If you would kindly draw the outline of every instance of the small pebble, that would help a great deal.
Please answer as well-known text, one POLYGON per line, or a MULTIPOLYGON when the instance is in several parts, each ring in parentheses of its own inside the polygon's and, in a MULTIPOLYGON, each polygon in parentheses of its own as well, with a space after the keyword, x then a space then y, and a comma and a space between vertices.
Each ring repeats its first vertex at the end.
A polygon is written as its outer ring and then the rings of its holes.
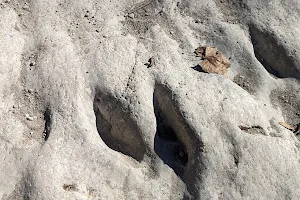
POLYGON ((133 13, 130 13, 128 16, 128 17, 133 19, 135 17, 133 13))
POLYGON ((33 121, 33 117, 32 117, 28 114, 25 115, 25 116, 28 121, 33 121))

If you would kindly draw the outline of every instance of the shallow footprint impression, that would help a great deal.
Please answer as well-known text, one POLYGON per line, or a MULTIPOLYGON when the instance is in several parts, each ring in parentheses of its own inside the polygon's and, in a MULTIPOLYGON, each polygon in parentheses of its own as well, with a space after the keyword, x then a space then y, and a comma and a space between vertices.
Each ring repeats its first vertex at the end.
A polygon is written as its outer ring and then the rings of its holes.
POLYGON ((96 118, 96 123, 98 132, 101 138, 107 146, 116 151, 120 152, 133 158, 138 161, 142 160, 146 151, 146 147, 143 141, 142 134, 140 133, 136 123, 130 116, 129 111, 125 112, 126 108, 122 104, 119 99, 116 98, 111 95, 107 95, 100 93, 98 93, 95 98, 94 103, 94 110, 96 118))

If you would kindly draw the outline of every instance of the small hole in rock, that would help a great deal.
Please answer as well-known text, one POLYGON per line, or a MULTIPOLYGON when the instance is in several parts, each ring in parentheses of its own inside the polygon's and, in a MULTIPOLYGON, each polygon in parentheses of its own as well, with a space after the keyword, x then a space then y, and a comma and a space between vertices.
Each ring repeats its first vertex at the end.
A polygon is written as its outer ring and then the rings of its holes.
POLYGON ((75 184, 64 184, 63 187, 64 190, 67 191, 77 191, 77 188, 75 184))
POLYGON ((44 127, 44 133, 43 137, 45 141, 47 141, 49 137, 50 134, 52 121, 51 120, 51 112, 49 108, 47 108, 44 113, 45 126, 44 127))

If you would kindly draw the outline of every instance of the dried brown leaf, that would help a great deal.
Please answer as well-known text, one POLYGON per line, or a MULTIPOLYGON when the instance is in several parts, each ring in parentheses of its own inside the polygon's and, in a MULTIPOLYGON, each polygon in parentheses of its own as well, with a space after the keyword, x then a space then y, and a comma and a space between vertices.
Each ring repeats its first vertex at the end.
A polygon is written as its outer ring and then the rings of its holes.
POLYGON ((295 129, 294 127, 284 122, 279 122, 280 126, 281 125, 287 129, 288 129, 292 131, 296 130, 295 129))
POLYGON ((209 47, 205 47, 205 57, 207 58, 208 57, 212 57, 217 55, 218 53, 217 48, 215 47, 211 47, 207 46, 209 47))
POLYGON ((230 62, 222 53, 218 51, 216 47, 211 46, 205 47, 199 46, 195 51, 196 56, 201 58, 204 59, 200 64, 200 65, 205 72, 210 73, 215 73, 219 74, 226 75, 229 67, 230 67, 230 62))

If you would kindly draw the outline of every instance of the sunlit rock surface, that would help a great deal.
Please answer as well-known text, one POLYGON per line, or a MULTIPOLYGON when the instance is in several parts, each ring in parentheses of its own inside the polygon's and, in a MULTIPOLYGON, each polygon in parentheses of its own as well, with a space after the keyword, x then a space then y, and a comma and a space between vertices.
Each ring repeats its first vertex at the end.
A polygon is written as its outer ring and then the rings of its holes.
POLYGON ((296 0, 213 0, 209 1, 199 0, 77 0, 0 0, 0 191, 1 200, 125 199, 199 199, 203 200, 262 199, 300 199, 300 144, 296 134, 279 125, 281 121, 295 127, 300 121, 300 2, 296 0), (205 73, 199 70, 200 58, 193 53, 198 46, 214 46, 230 60, 231 66, 226 76, 212 73, 205 73))

